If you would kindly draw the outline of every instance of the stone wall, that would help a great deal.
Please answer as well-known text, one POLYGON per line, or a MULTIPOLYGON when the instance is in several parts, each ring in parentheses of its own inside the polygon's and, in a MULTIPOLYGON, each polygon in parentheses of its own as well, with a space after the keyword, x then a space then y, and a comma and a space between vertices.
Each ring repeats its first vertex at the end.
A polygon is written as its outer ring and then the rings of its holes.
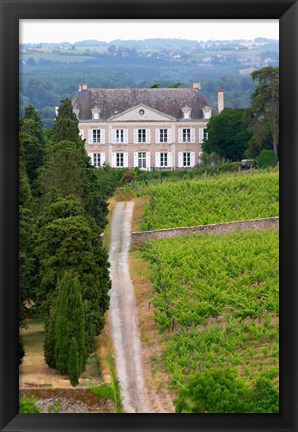
POLYGON ((261 219, 245 220, 233 222, 228 222, 217 224, 196 226, 192 227, 183 227, 149 231, 135 232, 132 233, 132 240, 131 242, 132 246, 139 246, 149 240, 153 240, 181 236, 186 234, 209 233, 222 234, 237 230, 262 229, 279 228, 279 217, 270 217, 261 219))

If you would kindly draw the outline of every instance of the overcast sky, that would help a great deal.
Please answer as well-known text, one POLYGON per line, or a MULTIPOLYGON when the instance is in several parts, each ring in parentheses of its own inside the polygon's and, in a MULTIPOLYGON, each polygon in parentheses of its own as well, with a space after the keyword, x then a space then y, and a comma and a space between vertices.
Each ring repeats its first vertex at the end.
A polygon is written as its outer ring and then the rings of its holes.
POLYGON ((158 20, 135 20, 20 20, 20 43, 63 42, 74 42, 89 39, 104 41, 109 42, 116 39, 132 39, 136 40, 152 38, 178 38, 201 41, 202 40, 224 40, 243 39, 252 40, 258 37, 264 37, 272 39, 279 39, 279 20, 262 20, 260 19, 252 20, 158 20))

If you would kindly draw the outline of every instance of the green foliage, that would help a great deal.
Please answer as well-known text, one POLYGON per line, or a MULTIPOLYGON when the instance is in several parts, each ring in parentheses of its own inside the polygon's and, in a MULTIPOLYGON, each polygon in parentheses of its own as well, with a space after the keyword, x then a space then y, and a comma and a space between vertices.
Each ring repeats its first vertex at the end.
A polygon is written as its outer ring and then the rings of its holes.
POLYGON ((205 141, 202 146, 204 152, 210 153, 210 154, 214 152, 223 158, 233 161, 238 161, 242 159, 247 149, 248 142, 251 136, 246 123, 243 120, 243 115, 244 111, 240 109, 225 108, 219 115, 212 117, 208 123, 207 129, 208 135, 208 141, 205 141))
MULTIPOLYGON (((151 277, 156 293, 153 303, 155 307, 154 317, 164 335, 165 349, 160 361, 171 377, 171 385, 174 390, 178 389, 197 372, 203 373, 211 369, 225 369, 234 368, 251 387, 261 371, 266 372, 265 377, 271 380, 278 378, 278 340, 279 334, 278 323, 279 305, 278 254, 278 231, 274 230, 263 231, 242 231, 219 235, 193 235, 148 242, 142 247, 143 256, 150 261, 151 277)), ((258 409, 255 405, 251 410, 258 409)))
POLYGON ((88 390, 97 395, 100 397, 107 399, 110 399, 114 401, 115 399, 113 386, 109 384, 103 383, 102 384, 96 387, 92 387, 88 389, 88 390))
POLYGON ((22 413, 40 413, 40 410, 36 404, 36 399, 32 398, 22 397, 19 400, 19 412, 22 413))
POLYGON ((78 352, 76 339, 72 337, 71 341, 69 353, 68 366, 68 373, 71 384, 74 386, 78 385, 79 381, 79 377, 81 372, 81 366, 79 357, 78 352))
POLYGON ((244 380, 238 377, 235 370, 228 370, 212 369, 201 374, 197 374, 193 375, 187 384, 180 390, 178 399, 175 402, 176 412, 181 413, 279 413, 279 400, 278 393, 270 380, 260 376, 256 382, 252 389, 248 387, 244 380))
POLYGON ((56 367, 55 348, 55 336, 56 314, 56 302, 53 298, 50 308, 50 312, 45 321, 45 327, 44 350, 44 355, 46 363, 51 367, 54 368, 56 367))
POLYGON ((55 322, 55 361, 57 370, 61 373, 69 376, 72 385, 76 385, 80 374, 84 369, 86 360, 85 345, 85 335, 84 331, 85 323, 85 318, 81 292, 77 274, 71 271, 65 271, 58 283, 57 292, 57 302, 55 322))
POLYGON ((73 141, 79 141, 79 136, 78 121, 74 113, 72 108, 72 104, 70 99, 66 98, 66 99, 62 100, 59 107, 58 111, 58 115, 53 129, 53 141, 58 142, 66 140, 73 141))
MULTIPOLYGON (((168 181, 158 182, 151 182, 147 185, 142 183, 136 183, 139 195, 149 195, 149 201, 145 208, 145 215, 142 229, 144 230, 203 225, 216 223, 267 217, 278 215, 279 199, 278 170, 268 172, 257 171, 228 174, 216 177, 204 177, 200 179, 181 180, 174 182, 171 177, 168 181)), ((239 169, 238 165, 234 168, 239 169)))
POLYGON ((258 157, 257 158, 257 164, 259 168, 267 168, 276 166, 277 160, 277 158, 275 154, 272 150, 262 150, 258 157))
POLYGON ((249 156, 255 157, 264 149, 273 149, 276 156, 278 156, 279 134, 279 67, 266 67, 252 73, 252 79, 257 83, 256 88, 251 98, 251 105, 246 111, 245 117, 250 129, 252 133, 252 137, 249 144, 249 156))
POLYGON ((39 169, 43 163, 45 151, 45 140, 43 134, 43 125, 38 113, 32 105, 30 105, 25 108, 25 114, 23 118, 20 122, 20 145, 22 148, 21 152, 30 184, 35 192, 37 178, 39 169))
POLYGON ((60 399, 57 399, 54 404, 55 405, 50 405, 48 408, 48 413, 56 413, 54 414, 60 413, 61 409, 61 403, 60 399))
POLYGON ((241 413, 246 412, 246 391, 245 383, 234 375, 236 374, 231 370, 218 370, 214 369, 201 374, 194 375, 186 386, 180 391, 179 396, 175 403, 177 413, 241 413))

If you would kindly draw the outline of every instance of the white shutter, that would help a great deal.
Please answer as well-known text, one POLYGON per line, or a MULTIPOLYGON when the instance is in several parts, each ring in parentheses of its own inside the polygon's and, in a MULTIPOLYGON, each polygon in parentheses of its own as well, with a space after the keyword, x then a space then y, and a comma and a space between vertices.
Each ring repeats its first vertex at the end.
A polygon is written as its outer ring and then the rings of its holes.
POLYGON ((101 159, 101 165, 102 167, 105 162, 105 153, 101 153, 101 157, 100 155, 101 159))
POLYGON ((150 144, 150 129, 146 129, 146 143, 149 144, 150 144))
POLYGON ((160 129, 155 129, 155 143, 159 144, 160 142, 160 129))
POLYGON ((204 130, 203 128, 199 128, 199 143, 203 143, 204 134, 204 130))
POLYGON ((124 158, 123 159, 124 163, 124 167, 128 167, 128 152, 124 152, 124 158))
POLYGON ((191 134, 190 137, 191 141, 189 142, 194 143, 195 143, 195 129, 193 128, 191 128, 190 133, 191 134))
POLYGON ((182 143, 183 141, 183 135, 182 128, 179 128, 178 131, 178 143, 182 143))
POLYGON ((150 156, 150 152, 147 152, 146 155, 146 170, 149 171, 150 169, 150 164, 151 160, 150 156))
POLYGON ((138 152, 134 152, 134 167, 138 167, 138 152))
POLYGON ((183 154, 182 152, 178 152, 178 167, 180 167, 178 168, 183 167, 183 154))
POLYGON ((112 155, 112 167, 114 167, 115 169, 116 165, 116 152, 113 152, 112 155))
POLYGON ((127 144, 128 142, 128 129, 124 129, 124 143, 127 144))
POLYGON ((84 139, 84 129, 80 129, 80 132, 79 132, 81 139, 84 139))
POLYGON ((100 132, 100 142, 101 144, 105 144, 105 129, 101 129, 100 132))
POLYGON ((167 156, 168 158, 168 167, 172 167, 172 152, 168 152, 167 156))
POLYGON ((137 144, 138 142, 138 129, 134 129, 134 143, 137 144))
POLYGON ((88 143, 91 144, 93 143, 93 129, 89 129, 88 132, 88 143))
POLYGON ((191 152, 190 155, 190 167, 194 167, 195 165, 195 152, 191 152))
POLYGON ((112 132, 111 140, 112 144, 115 144, 116 142, 116 129, 112 129, 111 133, 112 132))
POLYGON ((172 128, 168 129, 168 143, 172 143, 172 129, 170 129, 172 128))
POLYGON ((160 168, 160 152, 156 152, 155 155, 155 166, 156 168, 160 168))
POLYGON ((93 153, 88 153, 88 157, 89 155, 91 165, 94 165, 93 153))

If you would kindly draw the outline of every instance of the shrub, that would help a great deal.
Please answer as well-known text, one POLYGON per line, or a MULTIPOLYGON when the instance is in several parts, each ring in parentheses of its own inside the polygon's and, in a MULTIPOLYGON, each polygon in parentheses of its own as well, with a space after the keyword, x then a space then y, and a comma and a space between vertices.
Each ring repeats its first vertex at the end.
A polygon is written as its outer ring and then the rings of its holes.
POLYGON ((267 168, 276 166, 277 162, 277 159, 275 153, 271 150, 262 150, 258 157, 257 158, 257 164, 259 168, 267 168))
POLYGON ((92 387, 88 390, 95 394, 106 399, 110 399, 114 401, 115 397, 114 396, 114 391, 112 385, 106 383, 102 383, 102 384, 96 387, 92 387))
POLYGON ((36 399, 32 398, 22 397, 19 400, 19 412, 22 413, 40 413, 40 410, 36 404, 36 399))
POLYGON ((240 413, 246 411, 246 387, 244 382, 238 378, 232 370, 221 370, 213 369, 201 374, 197 374, 191 378, 188 384, 181 390, 178 398, 175 402, 177 413, 240 413))

